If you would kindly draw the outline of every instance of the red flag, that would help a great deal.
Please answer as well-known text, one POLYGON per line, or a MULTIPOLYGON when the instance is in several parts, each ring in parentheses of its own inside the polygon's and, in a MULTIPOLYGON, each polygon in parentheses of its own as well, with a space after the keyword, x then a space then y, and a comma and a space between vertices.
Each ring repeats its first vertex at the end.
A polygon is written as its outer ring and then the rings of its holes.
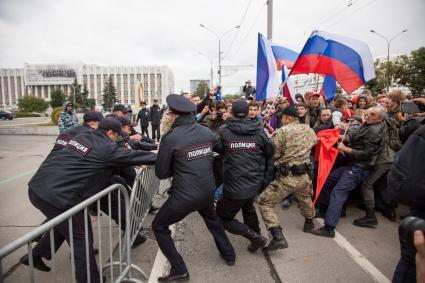
POLYGON ((315 199, 312 206, 314 206, 330 172, 338 154, 338 149, 334 148, 333 146, 338 140, 340 133, 340 129, 334 129, 324 130, 317 133, 317 137, 319 138, 319 142, 317 143, 316 148, 315 157, 319 156, 318 157, 318 164, 319 162, 318 171, 317 182, 315 199))

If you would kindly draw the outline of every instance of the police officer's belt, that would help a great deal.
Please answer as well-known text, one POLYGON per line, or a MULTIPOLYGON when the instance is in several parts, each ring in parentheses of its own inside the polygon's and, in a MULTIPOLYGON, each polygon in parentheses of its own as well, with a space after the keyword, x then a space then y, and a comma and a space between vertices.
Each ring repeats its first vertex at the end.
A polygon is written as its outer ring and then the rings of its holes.
POLYGON ((282 176, 288 176, 290 171, 293 174, 291 175, 297 176, 302 175, 308 173, 311 169, 311 165, 307 163, 306 163, 295 165, 290 166, 290 165, 286 163, 282 163, 284 164, 281 164, 279 170, 282 176))

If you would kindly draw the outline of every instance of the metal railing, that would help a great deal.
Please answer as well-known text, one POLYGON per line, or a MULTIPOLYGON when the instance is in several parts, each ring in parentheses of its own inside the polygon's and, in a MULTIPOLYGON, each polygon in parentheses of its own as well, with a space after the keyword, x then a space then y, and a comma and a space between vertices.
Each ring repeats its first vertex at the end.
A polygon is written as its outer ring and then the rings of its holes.
MULTIPOLYGON (((73 222, 72 217, 78 213, 84 210, 85 244, 86 264, 87 272, 86 276, 87 282, 91 282, 93 278, 90 272, 88 223, 89 219, 88 214, 88 206, 97 203, 97 207, 100 208, 100 200, 103 197, 107 196, 108 200, 109 229, 109 257, 111 262, 113 259, 111 198, 111 193, 118 193, 118 230, 121 226, 121 198, 124 200, 126 221, 125 222, 126 231, 130 231, 130 202, 127 190, 123 185, 118 184, 114 184, 70 209, 61 214, 18 239, 5 246, 0 249, 0 283, 4 282, 2 264, 5 257, 22 247, 26 245, 28 251, 29 269, 29 278, 30 282, 35 282, 34 271, 34 265, 32 249, 33 241, 48 232, 50 236, 51 260, 51 265, 54 282, 58 282, 55 258, 54 228, 63 222, 68 221, 69 227, 69 241, 71 257, 72 282, 76 282, 75 252, 74 249, 73 222)), ((119 261, 115 262, 119 267, 119 274, 114 282, 119 282, 123 280, 137 282, 141 282, 135 278, 131 278, 131 268, 140 269, 131 263, 131 240, 130 233, 124 233, 124 238, 118 237, 119 257, 119 261)), ((98 259, 100 282, 103 282, 102 251, 102 230, 99 221, 97 221, 99 250, 98 259)), ((110 280, 114 281, 114 269, 110 267, 110 280)), ((98 220, 100 219, 100 210, 98 208, 97 213, 98 220)), ((120 231, 118 235, 121 235, 120 231)))
MULTIPOLYGON (((141 170, 137 174, 132 189, 130 199, 130 230, 126 229, 126 231, 130 231, 130 244, 132 245, 143 227, 144 220, 150 209, 153 201, 154 196, 158 191, 160 182, 155 173, 155 168, 152 164, 148 166, 143 166, 141 170)), ((140 273, 145 279, 149 279, 146 274, 140 267, 130 263, 130 268, 134 269, 140 273)), ((120 264, 120 262, 113 261, 103 268, 106 269, 120 264)), ((121 253, 125 254, 128 249, 125 244, 121 253)))

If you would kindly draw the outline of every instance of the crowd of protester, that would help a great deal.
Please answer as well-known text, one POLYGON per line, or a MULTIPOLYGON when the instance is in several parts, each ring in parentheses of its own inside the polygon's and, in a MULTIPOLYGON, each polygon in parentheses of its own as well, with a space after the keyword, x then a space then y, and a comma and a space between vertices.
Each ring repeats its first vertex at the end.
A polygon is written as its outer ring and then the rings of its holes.
MULTIPOLYGON (((281 96, 260 102, 255 101, 255 89, 248 80, 244 88, 245 97, 239 100, 217 96, 217 88, 212 89, 208 95, 202 99, 187 92, 180 94, 194 104, 197 110, 192 113, 197 123, 201 124, 220 136, 222 140, 230 139, 235 136, 253 137, 263 136, 270 141, 255 141, 266 145, 273 140, 277 153, 276 138, 279 129, 296 124, 305 125, 299 128, 307 134, 317 135, 326 130, 339 129, 339 141, 333 146, 340 151, 312 212, 307 207, 315 197, 319 162, 314 156, 316 137, 309 137, 308 145, 309 165, 299 170, 304 174, 308 168, 309 178, 304 184, 312 184, 308 200, 302 199, 296 189, 287 190, 289 195, 282 200, 282 209, 288 209, 294 197, 300 204, 301 212, 306 219, 303 230, 318 236, 335 238, 335 230, 340 218, 346 216, 346 207, 350 197, 358 202, 358 208, 365 211, 365 216, 354 220, 353 224, 360 227, 377 227, 379 222, 374 212, 380 211, 383 216, 394 222, 397 218, 396 211, 397 203, 392 196, 387 179, 397 155, 412 134, 425 124, 425 111, 403 111, 402 104, 411 100, 421 109, 425 108, 425 98, 414 98, 405 96, 400 90, 375 94, 365 89, 361 94, 349 96, 337 94, 332 100, 326 100, 320 93, 311 92, 296 95, 294 103, 281 96), (314 230, 313 216, 324 218, 324 226, 314 230), (240 109, 246 107, 243 103, 247 104, 246 114, 240 109), (358 194, 349 194, 356 190, 358 194)), ((225 229, 233 233, 239 233, 251 241, 250 252, 265 246, 265 239, 261 235, 256 217, 253 207, 254 198, 250 196, 246 203, 226 200, 226 184, 235 181, 229 167, 227 154, 217 154, 213 164, 216 190, 214 196, 217 206, 217 210, 225 229), (251 224, 246 223, 249 227, 236 225, 233 219, 239 209, 243 210, 244 218, 251 214, 251 224), (229 209, 233 211, 228 219, 229 209)), ((173 122, 168 118, 173 112, 166 106, 160 107, 155 99, 153 105, 147 109, 145 101, 140 103, 140 110, 134 117, 137 123, 133 123, 129 109, 123 105, 115 105, 113 112, 109 117, 118 119, 125 135, 115 140, 118 146, 138 150, 149 151, 157 149, 161 136, 169 131, 173 122), (133 128, 140 122, 141 134, 133 128), (151 128, 151 139, 148 132, 149 124, 151 128)), ((278 179, 278 174, 273 174, 273 170, 279 171, 281 164, 270 164, 269 159, 273 161, 271 149, 267 151, 259 162, 267 164, 258 165, 258 172, 264 171, 264 175, 259 174, 262 183, 261 187, 255 195, 263 215, 270 213, 262 195, 269 193, 266 188, 274 180, 278 179)), ((73 116, 72 104, 67 103, 60 119, 61 134, 72 136, 72 128, 78 126, 78 119, 73 116)), ((121 182, 131 187, 135 174, 134 168, 122 166, 103 188, 112 183, 121 182)), ((396 282, 404 282, 400 279, 412 270, 412 247, 405 247, 410 253, 407 258, 400 260, 394 276, 396 282)), ((275 226, 271 225, 272 241, 267 248, 271 250, 289 247, 281 231, 277 231, 275 226)), ((84 116, 84 126, 79 131, 96 130, 103 118, 90 113, 84 116)), ((36 268, 49 270, 40 257, 50 258, 50 254, 45 255, 41 252, 35 256, 36 268)), ((141 233, 136 244, 143 243, 147 238, 141 233)), ((114 209, 112 217, 117 221, 117 208, 114 209)), ((27 264, 29 259, 24 258, 22 263, 27 264)), ((307 137, 291 137, 296 140, 307 137)), ((422 205, 419 215, 425 211, 422 205)), ((244 171, 244 165, 237 170, 244 171)), ((302 147, 303 143, 296 145, 302 147)))

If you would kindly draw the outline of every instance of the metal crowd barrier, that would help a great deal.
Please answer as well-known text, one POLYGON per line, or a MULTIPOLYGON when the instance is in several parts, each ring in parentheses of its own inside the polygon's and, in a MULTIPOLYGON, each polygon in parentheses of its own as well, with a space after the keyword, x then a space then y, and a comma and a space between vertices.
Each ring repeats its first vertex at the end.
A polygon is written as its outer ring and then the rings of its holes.
MULTIPOLYGON (((54 232, 53 228, 65 221, 68 221, 69 225, 71 264, 72 282, 76 282, 75 273, 75 264, 74 239, 72 231, 72 216, 84 210, 85 243, 87 271, 87 283, 92 281, 89 265, 89 246, 88 223, 89 219, 88 214, 88 206, 97 202, 97 207, 100 208, 100 198, 107 196, 108 200, 109 230, 109 257, 112 262, 113 258, 112 229, 111 204, 111 193, 118 193, 118 222, 119 235, 121 235, 120 226, 121 228, 121 193, 125 203, 126 227, 126 231, 130 231, 130 227, 135 224, 130 219, 130 202, 127 190, 123 185, 118 184, 114 184, 44 224, 40 226, 18 239, 0 249, 0 283, 4 282, 4 276, 2 267, 2 263, 5 257, 22 247, 26 245, 28 251, 29 267, 28 269, 30 282, 35 282, 32 250, 33 240, 47 233, 50 233, 51 263, 51 270, 54 282, 58 282, 55 259, 54 242, 54 232)), ((128 281, 141 282, 131 276, 131 269, 142 270, 131 263, 131 233, 125 233, 123 239, 118 235, 119 257, 119 261, 115 262, 119 267, 119 273, 114 282, 128 281)), ((102 248, 102 230, 100 224, 100 209, 97 210, 98 221, 97 221, 99 249, 98 260, 98 265, 100 278, 100 282, 103 282, 103 270, 102 261, 103 257, 102 248)), ((111 281, 114 281, 114 269, 110 267, 110 275, 111 281)), ((142 174, 144 177, 147 173, 142 174)))
MULTIPOLYGON (((133 244, 137 236, 142 229, 144 220, 149 211, 153 201, 154 195, 158 192, 159 188, 160 180, 156 177, 155 172, 154 165, 150 165, 146 166, 143 166, 141 170, 137 173, 132 189, 130 199, 130 230, 126 229, 126 231, 130 231, 130 245, 133 244)), ((149 279, 146 274, 140 267, 130 263, 130 268, 132 268, 139 272, 145 279, 149 279)), ((112 262, 103 268, 106 269, 120 264, 120 262, 112 262)), ((125 255, 128 249, 126 245, 124 245, 122 252, 125 255)))

